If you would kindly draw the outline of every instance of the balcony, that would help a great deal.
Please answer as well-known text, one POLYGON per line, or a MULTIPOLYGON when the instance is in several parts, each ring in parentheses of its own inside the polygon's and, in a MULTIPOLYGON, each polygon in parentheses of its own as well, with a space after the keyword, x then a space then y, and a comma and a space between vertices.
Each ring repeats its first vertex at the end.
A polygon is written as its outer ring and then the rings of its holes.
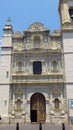
POLYGON ((56 83, 63 83, 64 82, 63 79, 63 74, 62 73, 56 74, 58 73, 54 74, 42 75, 37 74, 35 75, 36 74, 26 75, 24 73, 20 74, 22 73, 15 73, 17 74, 13 74, 12 77, 12 83, 15 84, 43 84, 41 85, 46 84, 53 83, 51 84, 56 83))

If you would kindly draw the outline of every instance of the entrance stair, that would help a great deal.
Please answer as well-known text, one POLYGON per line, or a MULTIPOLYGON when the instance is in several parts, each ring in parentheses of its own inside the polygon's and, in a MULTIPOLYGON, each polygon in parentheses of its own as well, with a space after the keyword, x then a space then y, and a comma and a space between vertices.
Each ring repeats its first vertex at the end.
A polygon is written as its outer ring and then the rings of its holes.
MULTIPOLYGON (((19 124, 19 130, 39 130, 39 124, 19 124)), ((61 125, 56 125, 52 124, 54 125, 50 124, 42 124, 42 129, 40 130, 62 130, 62 125, 60 124, 61 125)), ((0 123, 0 130, 16 130, 16 125, 15 124, 5 125, 1 125, 0 123)), ((73 130, 73 126, 69 125, 65 125, 65 130, 73 130)))

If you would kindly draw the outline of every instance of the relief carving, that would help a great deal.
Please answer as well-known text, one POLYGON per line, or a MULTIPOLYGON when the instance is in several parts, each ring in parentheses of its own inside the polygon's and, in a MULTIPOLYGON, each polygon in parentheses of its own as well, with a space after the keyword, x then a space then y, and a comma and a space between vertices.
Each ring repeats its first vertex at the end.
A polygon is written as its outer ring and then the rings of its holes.
POLYGON ((52 49, 54 49, 52 50, 61 49, 60 42, 58 41, 52 41, 52 49))

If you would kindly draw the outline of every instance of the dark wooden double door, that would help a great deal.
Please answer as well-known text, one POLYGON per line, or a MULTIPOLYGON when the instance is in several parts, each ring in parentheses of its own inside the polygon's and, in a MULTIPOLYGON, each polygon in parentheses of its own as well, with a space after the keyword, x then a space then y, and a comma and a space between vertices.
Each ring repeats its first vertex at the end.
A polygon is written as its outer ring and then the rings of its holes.
POLYGON ((36 94, 32 95, 31 100, 31 122, 45 122, 46 114, 46 109, 45 96, 44 98, 43 94, 39 93, 34 93, 36 94))

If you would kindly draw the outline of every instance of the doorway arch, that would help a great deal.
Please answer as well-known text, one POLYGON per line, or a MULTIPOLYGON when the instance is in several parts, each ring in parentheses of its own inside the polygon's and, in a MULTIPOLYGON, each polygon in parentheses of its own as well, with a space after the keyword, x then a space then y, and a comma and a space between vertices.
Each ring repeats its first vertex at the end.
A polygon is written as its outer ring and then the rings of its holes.
POLYGON ((46 103, 44 95, 40 93, 36 93, 31 96, 30 105, 31 121, 32 122, 45 122, 46 116, 46 103))

